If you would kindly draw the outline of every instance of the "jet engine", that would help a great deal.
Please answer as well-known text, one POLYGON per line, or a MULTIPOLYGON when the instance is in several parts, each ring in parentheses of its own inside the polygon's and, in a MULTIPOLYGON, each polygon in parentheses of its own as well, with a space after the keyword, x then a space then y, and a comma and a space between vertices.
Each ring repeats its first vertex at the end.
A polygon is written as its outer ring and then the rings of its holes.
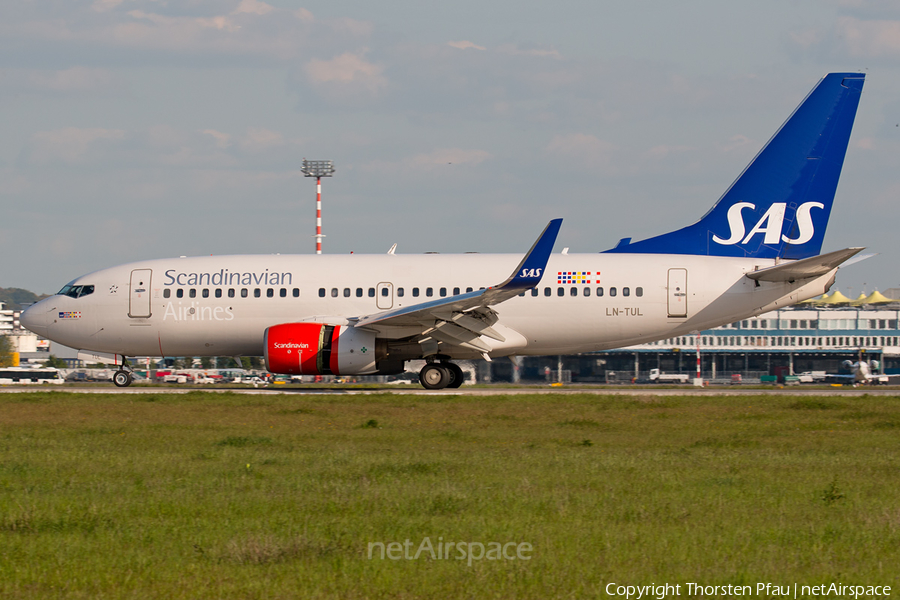
POLYGON ((371 374, 377 372, 375 332, 346 326, 317 323, 286 323, 266 328, 264 340, 266 369, 272 373, 302 375, 326 375, 371 374))

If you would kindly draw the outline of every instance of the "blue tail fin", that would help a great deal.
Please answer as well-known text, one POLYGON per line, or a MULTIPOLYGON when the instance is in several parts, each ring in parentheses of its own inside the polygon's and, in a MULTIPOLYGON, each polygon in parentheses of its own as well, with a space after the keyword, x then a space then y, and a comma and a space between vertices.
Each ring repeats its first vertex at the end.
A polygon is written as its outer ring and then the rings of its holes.
POLYGON ((864 74, 848 73, 830 73, 823 78, 714 206, 697 223, 678 230, 633 243, 621 243, 607 253, 659 253, 719 256, 799 259, 819 255, 864 81, 864 74))

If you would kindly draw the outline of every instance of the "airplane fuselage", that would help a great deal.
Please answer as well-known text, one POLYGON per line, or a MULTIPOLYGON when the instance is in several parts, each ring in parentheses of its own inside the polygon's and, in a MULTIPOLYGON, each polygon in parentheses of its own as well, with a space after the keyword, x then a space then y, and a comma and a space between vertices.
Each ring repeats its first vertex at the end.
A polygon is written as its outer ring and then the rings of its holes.
MULTIPOLYGON (((451 296, 495 284, 514 268, 520 256, 475 254, 455 255, 284 255, 191 257, 137 262, 91 273, 70 283, 73 288, 93 286, 92 293, 76 297, 57 294, 32 307, 32 328, 56 341, 86 351, 133 356, 257 356, 263 354, 263 334, 267 327, 283 323, 310 321, 341 325, 356 317, 451 296)), ((774 265, 774 260, 682 255, 613 255, 599 254, 552 254, 538 286, 497 306, 504 341, 488 340, 491 357, 585 352, 626 346, 713 327, 824 293, 833 273, 802 284, 758 283, 744 276, 748 272, 774 265)), ((421 332, 398 329, 382 332, 378 337, 394 341, 421 332)), ((479 353, 457 348, 448 353, 455 358, 480 357, 479 353)))

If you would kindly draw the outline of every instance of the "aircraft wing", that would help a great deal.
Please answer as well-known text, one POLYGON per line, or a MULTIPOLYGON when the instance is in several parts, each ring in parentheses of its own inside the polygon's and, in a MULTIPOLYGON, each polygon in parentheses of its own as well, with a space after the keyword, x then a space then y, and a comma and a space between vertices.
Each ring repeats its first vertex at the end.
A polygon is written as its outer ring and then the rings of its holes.
POLYGON ((424 343, 429 340, 475 349, 486 353, 492 349, 478 338, 485 336, 502 342, 506 339, 491 327, 500 318, 490 307, 508 300, 537 285, 541 280, 559 231, 563 219, 555 219, 550 221, 518 266, 504 282, 494 286, 441 299, 351 319, 353 326, 378 329, 400 327, 420 328, 424 343))
POLYGON ((756 281, 779 282, 789 282, 821 276, 836 268, 865 248, 855 247, 794 261, 783 263, 775 266, 746 273, 747 277, 756 281))

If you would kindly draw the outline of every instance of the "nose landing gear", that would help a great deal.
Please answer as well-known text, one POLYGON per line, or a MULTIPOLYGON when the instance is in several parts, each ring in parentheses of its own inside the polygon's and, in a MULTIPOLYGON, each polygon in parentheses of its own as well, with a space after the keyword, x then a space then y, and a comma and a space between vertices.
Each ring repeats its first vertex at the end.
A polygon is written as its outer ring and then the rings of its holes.
POLYGON ((419 374, 419 378, 422 385, 425 389, 433 389, 456 388, 461 386, 464 378, 462 370, 457 364, 450 362, 433 362, 425 365, 421 370, 419 374))

